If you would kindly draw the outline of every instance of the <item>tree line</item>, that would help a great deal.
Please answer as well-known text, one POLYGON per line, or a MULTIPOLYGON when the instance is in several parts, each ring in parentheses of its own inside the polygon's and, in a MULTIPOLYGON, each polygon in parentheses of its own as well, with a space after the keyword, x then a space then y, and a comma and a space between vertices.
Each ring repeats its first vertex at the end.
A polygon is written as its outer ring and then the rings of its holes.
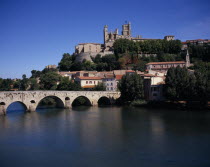
POLYGON ((201 63, 197 63, 194 67, 194 71, 189 71, 188 69, 179 67, 173 68, 173 67, 168 70, 165 82, 164 92, 167 99, 173 101, 188 101, 186 102, 195 101, 200 101, 200 104, 204 105, 208 104, 207 103, 210 99, 210 63, 206 63, 202 62, 201 63))
POLYGON ((179 40, 169 40, 171 41, 163 40, 159 39, 155 40, 135 41, 137 42, 131 40, 125 39, 119 39, 115 41, 113 46, 114 48, 114 53, 117 55, 125 53, 129 53, 133 52, 139 54, 139 53, 144 54, 156 54, 161 52, 166 53, 172 54, 176 54, 180 53, 182 45, 181 41, 179 40))

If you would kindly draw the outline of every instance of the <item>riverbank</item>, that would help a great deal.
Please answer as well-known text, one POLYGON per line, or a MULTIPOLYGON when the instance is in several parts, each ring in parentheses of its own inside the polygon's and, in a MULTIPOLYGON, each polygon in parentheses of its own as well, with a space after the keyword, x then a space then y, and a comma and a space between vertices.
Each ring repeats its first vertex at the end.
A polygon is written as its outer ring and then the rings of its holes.
POLYGON ((138 107, 155 108, 173 109, 186 110, 205 110, 209 111, 210 109, 210 102, 206 105, 203 104, 197 101, 188 102, 184 101, 173 102, 169 101, 152 101, 136 100, 138 101, 134 101, 129 104, 131 106, 138 107))

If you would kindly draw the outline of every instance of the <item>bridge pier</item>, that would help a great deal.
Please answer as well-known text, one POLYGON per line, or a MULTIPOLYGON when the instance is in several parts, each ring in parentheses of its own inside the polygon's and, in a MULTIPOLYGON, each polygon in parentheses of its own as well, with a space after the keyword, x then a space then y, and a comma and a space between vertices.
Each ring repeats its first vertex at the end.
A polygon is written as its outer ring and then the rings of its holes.
POLYGON ((6 110, 4 105, 0 105, 0 115, 6 115, 6 110))
POLYGON ((29 105, 28 110, 26 111, 32 112, 36 111, 36 106, 32 105, 29 105))
POLYGON ((72 105, 69 98, 66 98, 65 101, 64 107, 65 109, 69 109, 72 108, 72 105))
POLYGON ((98 101, 96 100, 91 100, 92 107, 93 106, 98 106, 98 101))

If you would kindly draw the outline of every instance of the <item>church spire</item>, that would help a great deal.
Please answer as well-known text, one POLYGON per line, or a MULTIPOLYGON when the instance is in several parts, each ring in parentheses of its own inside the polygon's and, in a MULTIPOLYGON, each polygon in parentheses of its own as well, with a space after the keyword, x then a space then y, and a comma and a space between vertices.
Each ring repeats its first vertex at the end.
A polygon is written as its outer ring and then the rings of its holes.
POLYGON ((189 67, 190 65, 190 58, 189 53, 187 48, 186 61, 186 67, 189 67))

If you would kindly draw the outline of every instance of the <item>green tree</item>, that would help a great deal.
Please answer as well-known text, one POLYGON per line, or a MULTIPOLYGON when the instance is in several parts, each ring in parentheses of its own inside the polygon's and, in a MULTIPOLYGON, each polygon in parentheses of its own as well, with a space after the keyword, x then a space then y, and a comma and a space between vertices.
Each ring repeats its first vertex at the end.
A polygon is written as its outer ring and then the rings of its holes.
POLYGON ((124 75, 118 85, 118 87, 121 93, 121 98, 123 101, 124 102, 131 102, 135 100, 143 99, 144 95, 143 86, 143 80, 140 75, 136 74, 128 74, 124 75))
POLYGON ((87 61, 87 60, 83 62, 83 69, 87 71, 93 71, 97 68, 96 67, 95 63, 94 63, 90 61, 87 61))
POLYGON ((30 78, 29 81, 30 86, 30 90, 39 90, 40 87, 38 83, 36 78, 30 78))
POLYGON ((60 82, 57 87, 57 90, 62 90, 75 91, 79 91, 83 90, 79 84, 74 82, 67 77, 62 77, 60 82))
POLYGON ((13 81, 12 80, 8 78, 6 79, 1 79, 0 77, 0 90, 3 91, 9 91, 11 88, 13 84, 13 81))
POLYGON ((80 62, 77 62, 73 63, 70 69, 70 71, 79 71, 83 70, 83 64, 80 62))
POLYGON ((60 62, 58 63, 58 67, 60 71, 70 71, 71 69, 71 67, 74 62, 75 57, 70 55, 69 53, 64 53, 62 58, 60 62))
POLYGON ((41 71, 33 70, 31 71, 31 75, 32 73, 31 78, 36 78, 41 77, 39 76, 43 73, 41 71))
POLYGON ((98 85, 97 85, 91 90, 96 91, 106 91, 106 88, 104 84, 102 83, 98 83, 98 85))
POLYGON ((22 76, 22 80, 20 81, 21 85, 20 86, 20 90, 24 90, 24 91, 28 89, 29 87, 29 80, 24 73, 22 76))
POLYGON ((52 71, 48 72, 44 74, 43 73, 40 77, 40 85, 41 89, 46 90, 56 90, 58 82, 60 81, 61 77, 58 73, 54 72, 50 72, 52 71))

